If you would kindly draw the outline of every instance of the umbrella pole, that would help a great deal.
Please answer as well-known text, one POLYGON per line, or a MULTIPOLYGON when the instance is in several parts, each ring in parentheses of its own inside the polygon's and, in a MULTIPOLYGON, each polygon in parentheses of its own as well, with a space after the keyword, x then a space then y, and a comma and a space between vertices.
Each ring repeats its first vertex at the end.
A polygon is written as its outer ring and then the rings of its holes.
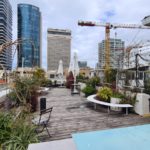
POLYGON ((74 93, 76 91, 75 87, 76 81, 76 76, 74 76, 74 93))

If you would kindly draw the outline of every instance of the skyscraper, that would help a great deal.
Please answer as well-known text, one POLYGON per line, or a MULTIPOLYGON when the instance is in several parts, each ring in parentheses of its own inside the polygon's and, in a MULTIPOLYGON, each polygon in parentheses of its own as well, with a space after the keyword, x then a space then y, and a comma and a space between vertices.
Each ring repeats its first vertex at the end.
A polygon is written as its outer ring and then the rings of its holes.
POLYGON ((48 70, 57 70, 58 68, 58 64, 61 59, 63 62, 63 68, 65 69, 69 67, 70 60, 71 46, 71 32, 70 30, 54 29, 48 29, 47 38, 47 58, 48 70))
MULTIPOLYGON (((10 42, 12 39, 12 8, 8 0, 0 0, 0 45, 4 44, 2 43, 10 42)), ((0 54, 0 69, 5 69, 10 70, 12 67, 12 48, 10 47, 6 49, 1 53, 0 54)))
POLYGON ((22 67, 22 66, 31 68, 32 67, 41 67, 41 14, 39 8, 35 6, 28 4, 18 4, 18 39, 25 40, 19 47, 18 45, 18 67, 22 67))
POLYGON ((86 68, 87 66, 87 61, 78 61, 79 68, 86 68))
MULTIPOLYGON (((124 67, 123 66, 123 62, 124 48, 124 41, 123 41, 120 39, 115 39, 111 38, 110 41, 110 64, 111 68, 115 69, 120 68, 124 67)), ((98 57, 99 55, 99 61, 98 65, 100 69, 103 69, 105 65, 105 40, 102 40, 101 44, 100 42, 99 45, 99 52, 98 57)))

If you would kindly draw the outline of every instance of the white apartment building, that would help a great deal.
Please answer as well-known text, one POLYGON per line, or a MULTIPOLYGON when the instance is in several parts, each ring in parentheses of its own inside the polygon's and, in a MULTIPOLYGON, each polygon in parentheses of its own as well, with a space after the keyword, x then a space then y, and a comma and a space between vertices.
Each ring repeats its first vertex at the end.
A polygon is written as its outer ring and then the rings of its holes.
POLYGON ((150 63, 150 42, 146 42, 146 43, 140 45, 135 48, 132 48, 128 54, 126 53, 124 60, 124 64, 123 68, 126 69, 134 69, 136 66, 136 54, 139 54, 141 57, 138 56, 138 68, 149 67, 150 63))

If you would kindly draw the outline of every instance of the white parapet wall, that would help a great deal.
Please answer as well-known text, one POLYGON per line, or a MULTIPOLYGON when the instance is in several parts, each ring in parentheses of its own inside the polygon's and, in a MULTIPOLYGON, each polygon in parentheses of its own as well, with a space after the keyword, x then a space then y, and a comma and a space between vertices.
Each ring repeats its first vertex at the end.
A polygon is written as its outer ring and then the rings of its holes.
POLYGON ((149 103, 150 95, 143 93, 138 93, 136 97, 136 102, 134 108, 135 112, 140 115, 145 115, 150 114, 150 104, 149 103))

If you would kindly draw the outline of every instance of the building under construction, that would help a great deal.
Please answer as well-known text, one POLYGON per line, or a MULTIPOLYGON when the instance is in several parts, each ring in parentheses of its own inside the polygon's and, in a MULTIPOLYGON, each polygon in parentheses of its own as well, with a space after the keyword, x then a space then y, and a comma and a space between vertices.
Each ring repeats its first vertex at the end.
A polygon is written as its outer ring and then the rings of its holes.
MULTIPOLYGON (((114 69, 121 68, 123 67, 123 63, 124 49, 124 45, 125 45, 124 41, 123 41, 120 39, 116 39, 110 38, 110 68, 114 69)), ((105 60, 106 62, 105 57, 106 59, 105 53, 105 49, 106 43, 105 45, 106 41, 104 40, 103 39, 101 43, 99 43, 98 50, 98 57, 99 69, 104 69, 106 63, 105 60)))

